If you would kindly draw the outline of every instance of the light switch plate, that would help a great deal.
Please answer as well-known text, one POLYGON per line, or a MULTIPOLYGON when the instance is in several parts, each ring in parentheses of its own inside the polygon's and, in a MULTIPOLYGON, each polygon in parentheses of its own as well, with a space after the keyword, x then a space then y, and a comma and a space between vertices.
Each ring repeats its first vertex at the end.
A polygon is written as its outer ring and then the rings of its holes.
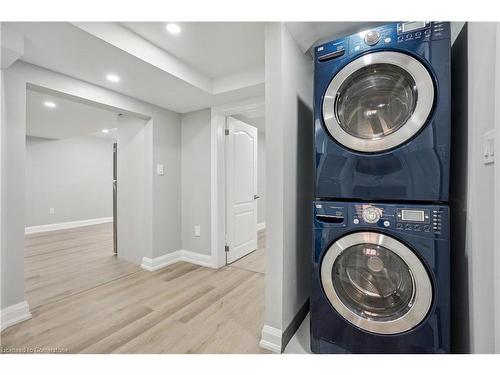
POLYGON ((201 235, 201 229, 199 225, 195 225, 194 228, 194 233, 195 237, 200 237, 201 235))
POLYGON ((495 141, 495 133, 494 129, 483 134, 483 163, 486 165, 494 163, 495 149, 494 151, 495 141))
POLYGON ((54 214, 55 212, 55 208, 49 208, 49 214, 54 214))
POLYGON ((164 165, 162 164, 157 164, 157 175, 162 176, 164 175, 164 165))

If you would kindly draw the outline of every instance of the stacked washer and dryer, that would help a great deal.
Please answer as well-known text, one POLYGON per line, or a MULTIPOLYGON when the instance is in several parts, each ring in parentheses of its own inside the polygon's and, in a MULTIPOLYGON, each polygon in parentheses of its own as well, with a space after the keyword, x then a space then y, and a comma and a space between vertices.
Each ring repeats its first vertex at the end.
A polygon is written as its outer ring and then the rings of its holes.
POLYGON ((315 48, 315 154, 316 176, 313 227, 313 276, 310 300, 311 334, 311 350, 316 353, 448 353, 450 349, 450 269, 449 198, 450 148, 450 25, 444 22, 409 22, 389 24, 327 43, 315 48))

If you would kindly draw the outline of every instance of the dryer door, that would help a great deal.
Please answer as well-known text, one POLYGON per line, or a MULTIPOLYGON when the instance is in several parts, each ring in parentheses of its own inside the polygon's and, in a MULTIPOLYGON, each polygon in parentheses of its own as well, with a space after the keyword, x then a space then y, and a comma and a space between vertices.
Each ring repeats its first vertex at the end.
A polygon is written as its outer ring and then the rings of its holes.
POLYGON ((374 232, 357 232, 342 237, 330 246, 324 255, 321 265, 321 280, 324 291, 334 309, 353 325, 370 332, 381 334, 395 334, 407 331, 415 327, 426 317, 432 302, 432 284, 424 264, 409 248, 399 241, 389 236, 374 232))
POLYGON ((340 70, 330 83, 324 95, 322 107, 324 122, 331 136, 344 146, 360 152, 380 152, 396 147, 410 139, 424 126, 432 110, 435 94, 433 81, 427 69, 416 59, 403 53, 383 51, 365 55, 353 61, 340 70))

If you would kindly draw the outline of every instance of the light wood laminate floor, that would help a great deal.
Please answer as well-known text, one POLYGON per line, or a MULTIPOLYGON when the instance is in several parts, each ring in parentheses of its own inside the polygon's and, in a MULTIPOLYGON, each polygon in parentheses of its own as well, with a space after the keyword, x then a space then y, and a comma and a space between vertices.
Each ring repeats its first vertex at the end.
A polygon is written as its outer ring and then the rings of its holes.
POLYGON ((72 353, 266 353, 259 345, 264 313, 265 235, 259 233, 259 249, 229 266, 216 270, 180 262, 154 272, 146 271, 137 266, 121 260, 112 255, 111 224, 26 236, 26 293, 33 317, 29 320, 8 328, 1 333, 1 346, 5 348, 57 348, 61 351, 72 353))

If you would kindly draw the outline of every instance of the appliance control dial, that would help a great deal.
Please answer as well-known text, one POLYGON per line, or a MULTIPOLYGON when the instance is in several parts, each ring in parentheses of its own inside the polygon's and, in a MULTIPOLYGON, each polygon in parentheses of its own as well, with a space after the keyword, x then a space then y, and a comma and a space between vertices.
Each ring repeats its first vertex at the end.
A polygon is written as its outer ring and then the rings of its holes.
POLYGON ((378 31, 374 30, 371 30, 367 32, 364 38, 365 43, 370 46, 372 46, 378 43, 380 39, 380 34, 378 31))
POLYGON ((364 221, 368 223, 377 223, 379 220, 381 215, 380 212, 377 208, 372 206, 368 206, 363 209, 362 216, 364 221))

